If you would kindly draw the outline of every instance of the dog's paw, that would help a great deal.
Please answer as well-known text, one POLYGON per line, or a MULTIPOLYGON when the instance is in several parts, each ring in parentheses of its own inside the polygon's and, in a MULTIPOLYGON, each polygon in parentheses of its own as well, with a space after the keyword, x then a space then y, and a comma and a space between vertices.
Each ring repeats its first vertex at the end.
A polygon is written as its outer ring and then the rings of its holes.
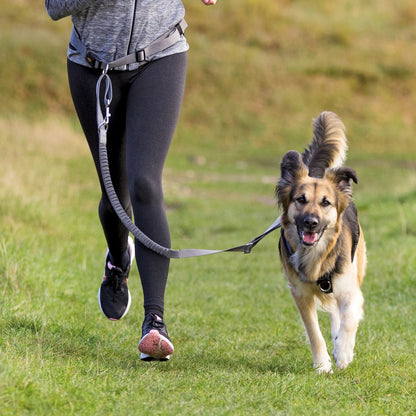
POLYGON ((341 343, 339 339, 335 339, 333 354, 337 367, 341 370, 345 369, 353 360, 353 356, 354 342, 347 342, 341 343))
POLYGON ((314 367, 319 375, 324 373, 331 374, 333 373, 332 368, 332 364, 331 360, 329 356, 328 356, 324 358, 315 362, 314 363, 314 367))

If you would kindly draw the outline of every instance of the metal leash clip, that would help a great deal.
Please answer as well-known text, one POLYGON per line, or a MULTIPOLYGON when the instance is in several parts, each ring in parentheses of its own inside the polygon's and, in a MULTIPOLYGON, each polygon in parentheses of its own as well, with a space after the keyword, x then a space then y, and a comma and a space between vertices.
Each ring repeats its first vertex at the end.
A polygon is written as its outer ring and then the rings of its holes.
POLYGON ((106 144, 106 134, 101 134, 103 129, 107 131, 110 120, 111 115, 110 110, 110 106, 112 99, 112 85, 111 80, 108 74, 109 64, 107 64, 101 75, 98 80, 96 86, 97 110, 97 125, 100 137, 104 144, 106 144), (103 102, 104 106, 105 115, 104 117, 101 109, 100 96, 101 88, 101 84, 104 79, 105 81, 105 89, 103 98, 103 102))

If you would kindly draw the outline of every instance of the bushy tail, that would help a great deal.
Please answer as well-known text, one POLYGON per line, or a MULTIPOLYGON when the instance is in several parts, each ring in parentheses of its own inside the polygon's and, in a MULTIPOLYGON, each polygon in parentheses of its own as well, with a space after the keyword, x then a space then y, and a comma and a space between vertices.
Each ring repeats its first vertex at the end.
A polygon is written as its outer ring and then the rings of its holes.
POLYGON ((345 126, 337 115, 331 112, 326 111, 321 113, 313 123, 314 130, 313 131, 314 136, 312 142, 302 154, 303 163, 309 168, 309 176, 316 177, 323 177, 325 170, 330 167, 338 167, 342 166, 346 158, 346 153, 348 148, 347 139, 345 133, 345 126))

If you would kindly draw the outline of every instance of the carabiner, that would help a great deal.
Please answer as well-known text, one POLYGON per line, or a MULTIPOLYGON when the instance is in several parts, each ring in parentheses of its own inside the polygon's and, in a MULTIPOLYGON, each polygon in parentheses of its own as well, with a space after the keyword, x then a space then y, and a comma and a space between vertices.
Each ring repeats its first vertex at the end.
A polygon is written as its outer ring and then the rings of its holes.
POLYGON ((101 75, 97 81, 96 88, 97 110, 97 126, 99 131, 102 127, 107 131, 111 116, 110 111, 110 106, 112 99, 112 85, 111 80, 108 74, 109 64, 106 65, 101 75), (105 80, 105 86, 103 98, 105 116, 101 110, 101 98, 100 100, 101 92, 101 84, 104 78, 105 80))

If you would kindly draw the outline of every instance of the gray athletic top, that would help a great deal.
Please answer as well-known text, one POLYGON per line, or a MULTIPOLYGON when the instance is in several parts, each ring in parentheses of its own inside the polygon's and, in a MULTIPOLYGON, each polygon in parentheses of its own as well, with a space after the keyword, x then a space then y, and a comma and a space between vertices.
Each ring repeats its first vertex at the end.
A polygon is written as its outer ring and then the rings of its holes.
MULTIPOLYGON (((48 13, 53 20, 57 20, 67 16, 71 15, 74 28, 83 43, 96 59, 103 62, 109 62, 119 59, 144 48, 157 38, 171 29, 184 18, 185 10, 181 0, 45 0, 45 5, 48 13)), ((147 58, 147 60, 153 60, 176 53, 184 52, 190 48, 183 34, 180 40, 168 49, 147 58)), ((88 66, 85 60, 69 46, 68 51, 68 58, 72 61, 81 65, 88 66)), ((135 63, 128 66, 128 70, 136 69, 140 64, 135 63)))

